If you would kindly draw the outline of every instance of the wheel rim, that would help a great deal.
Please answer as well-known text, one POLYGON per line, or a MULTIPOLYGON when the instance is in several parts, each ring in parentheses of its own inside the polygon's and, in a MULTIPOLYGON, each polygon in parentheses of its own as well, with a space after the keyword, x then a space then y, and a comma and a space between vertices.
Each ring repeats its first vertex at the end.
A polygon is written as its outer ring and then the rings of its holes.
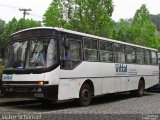
POLYGON ((85 102, 89 100, 89 93, 88 89, 83 89, 81 96, 82 94, 82 100, 85 102))

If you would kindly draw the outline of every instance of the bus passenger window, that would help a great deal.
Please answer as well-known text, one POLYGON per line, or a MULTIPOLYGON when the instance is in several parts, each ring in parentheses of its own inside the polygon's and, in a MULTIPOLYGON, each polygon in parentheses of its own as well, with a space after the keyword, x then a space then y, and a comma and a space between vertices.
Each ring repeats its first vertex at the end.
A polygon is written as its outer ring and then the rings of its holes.
POLYGON ((85 59, 89 61, 97 61, 98 55, 98 51, 92 50, 85 50, 84 54, 85 52, 85 59))
POLYGON ((102 41, 100 41, 100 61, 105 62, 113 62, 113 44, 111 43, 106 42, 102 41))
POLYGON ((127 62, 128 63, 136 63, 136 49, 130 46, 127 46, 126 48, 127 62))
POLYGON ((137 55, 137 64, 144 64, 144 60, 145 56, 144 53, 144 49, 139 48, 138 47, 136 51, 137 55))
POLYGON ((151 57, 153 66, 154 65, 158 64, 157 63, 158 58, 157 57, 157 53, 155 51, 151 51, 151 57))
POLYGON ((91 44, 90 41, 91 43, 90 39, 84 39, 84 48, 91 48, 91 44))
POLYGON ((125 63, 125 46, 120 44, 115 43, 114 46, 114 52, 115 62, 124 63, 125 63))
POLYGON ((151 64, 151 55, 149 50, 145 50, 145 64, 151 64))
POLYGON ((73 69, 78 63, 79 65, 79 63, 81 60, 81 42, 77 40, 78 41, 74 40, 69 40, 69 48, 65 48, 64 53, 64 57, 61 59, 63 59, 62 62, 62 66, 61 64, 62 68, 67 69, 73 69))
POLYGON ((87 40, 85 37, 84 42, 84 60, 89 61, 98 61, 98 41, 96 40, 87 38, 87 40))

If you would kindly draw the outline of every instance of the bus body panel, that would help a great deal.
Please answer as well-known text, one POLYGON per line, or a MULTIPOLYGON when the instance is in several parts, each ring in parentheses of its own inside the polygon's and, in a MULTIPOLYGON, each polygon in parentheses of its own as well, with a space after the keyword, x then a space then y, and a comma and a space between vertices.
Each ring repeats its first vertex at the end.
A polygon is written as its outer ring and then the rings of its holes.
POLYGON ((11 74, 7 75, 9 74, 3 74, 2 81, 7 81, 5 82, 10 81, 44 81, 44 78, 45 74, 44 73, 40 74, 34 74, 30 73, 32 74, 15 74, 9 75, 11 74))
POLYGON ((46 72, 45 75, 45 81, 49 81, 49 85, 58 85, 59 83, 59 76, 60 66, 55 69, 49 72, 46 72))
POLYGON ((75 68, 71 70, 65 70, 61 69, 60 72, 60 78, 64 79, 69 78, 73 79, 80 78, 99 78, 100 76, 99 66, 98 68, 99 64, 99 62, 88 62, 84 61, 81 63, 75 68))
POLYGON ((82 85, 86 80, 90 80, 93 82, 94 88, 94 95, 100 95, 110 93, 121 92, 133 90, 137 90, 139 81, 143 76, 145 83, 145 88, 148 88, 152 86, 157 83, 158 83, 158 66, 144 65, 122 64, 125 65, 123 66, 127 65, 127 72, 122 73, 124 72, 117 73, 115 65, 120 63, 104 63, 92 62, 88 62, 84 61, 74 69, 72 70, 60 70, 59 95, 59 99, 63 100, 64 99, 78 98, 79 92, 80 89, 82 85))
POLYGON ((66 79, 60 79, 59 83, 59 87, 58 92, 59 90, 58 99, 59 100, 64 100, 68 99, 79 98, 79 92, 80 84, 78 84, 78 82, 81 83, 79 82, 84 80, 80 80, 66 79))
POLYGON ((101 87, 98 86, 101 86, 101 80, 100 80, 97 78, 81 78, 75 79, 76 78, 72 79, 60 79, 59 86, 58 92, 59 90, 58 100, 65 100, 70 99, 79 98, 79 92, 81 87, 86 80, 91 80, 94 85, 95 90, 96 89, 94 93, 95 97, 97 95, 101 95, 101 87))

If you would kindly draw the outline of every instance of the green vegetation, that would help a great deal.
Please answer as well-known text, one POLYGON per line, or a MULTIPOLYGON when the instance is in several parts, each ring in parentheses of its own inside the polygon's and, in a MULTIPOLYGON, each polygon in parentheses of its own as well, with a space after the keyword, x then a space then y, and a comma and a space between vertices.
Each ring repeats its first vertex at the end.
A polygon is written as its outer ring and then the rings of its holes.
POLYGON ((0 19, 0 59, 2 56, 3 49, 2 51, 3 47, 3 42, 2 35, 5 28, 5 21, 4 21, 0 19))
POLYGON ((4 67, 4 66, 0 64, 0 80, 1 80, 4 67))
POLYGON ((0 62, 0 90, 1 92, 2 82, 2 76, 4 68, 3 64, 2 66, 0 62))
POLYGON ((20 30, 33 27, 41 26, 42 25, 38 22, 33 20, 27 19, 22 19, 18 20, 15 18, 14 18, 6 24, 1 20, 0 21, 0 26, 3 26, 1 27, 0 28, 0 55, 3 59, 4 57, 4 53, 6 45, 6 44, 8 41, 11 34, 20 30))
POLYGON ((112 3, 112 0, 95 0, 97 1, 89 0, 82 1, 80 0, 66 0, 54 0, 46 11, 44 15, 44 24, 47 26, 53 26, 67 28, 69 29, 101 36, 119 40, 122 41, 128 42, 145 46, 159 49, 160 51, 160 36, 156 34, 157 32, 157 28, 159 28, 159 26, 156 27, 156 25, 160 25, 160 23, 158 24, 157 18, 154 15, 150 16, 149 12, 145 4, 142 5, 136 12, 133 18, 129 21, 128 21, 121 19, 119 24, 117 27, 116 24, 111 18, 114 7, 112 3))
POLYGON ((133 43, 154 48, 160 48, 159 43, 160 42, 157 35, 156 34, 157 29, 155 25, 151 20, 149 13, 149 12, 146 7, 145 5, 142 5, 140 9, 138 10, 137 11, 134 17, 133 18, 131 26, 130 26, 131 28, 130 33, 131 31, 130 38, 131 39, 133 43))
POLYGON ((117 35, 114 37, 119 40, 124 41, 149 47, 156 48, 160 50, 160 36, 156 34, 157 32, 157 28, 155 24, 153 23, 148 10, 145 5, 142 5, 136 12, 133 18, 129 22, 131 23, 127 23, 125 20, 121 20, 119 24, 119 26, 117 30, 117 35))
MULTIPOLYGON (((156 33, 158 33, 157 30, 160 30, 160 16, 150 15, 146 5, 142 5, 136 12, 134 16, 129 20, 128 21, 121 19, 119 23, 116 23, 111 17, 114 10, 114 6, 112 2, 112 0, 84 0, 86 1, 80 0, 53 0, 52 2, 46 11, 44 15, 44 19, 43 21, 45 26, 61 27, 73 30, 91 34, 110 38, 131 43, 137 44, 149 47, 156 48, 160 50, 160 36, 156 33)), ((4 58, 4 54, 5 48, 11 34, 17 31, 28 28, 33 27, 41 26, 42 25, 38 22, 33 20, 27 19, 22 19, 18 20, 14 18, 6 24, 5 21, 4 21, 0 19, 0 58, 4 58)))
MULTIPOLYGON (((14 18, 6 24, 4 23, 6 22, 0 19, 0 59, 3 58, 4 58, 5 48, 11 34, 20 30, 28 28, 41 26, 42 25, 38 22, 33 20, 27 19, 22 19, 18 20, 15 18, 14 18)), ((0 62, 0 79, 1 79, 3 71, 4 68, 3 63, 0 62)))
POLYGON ((111 38, 112 37, 115 30, 114 22, 111 18, 113 10, 113 7, 112 0, 84 0, 86 1, 78 0, 53 0, 46 12, 45 11, 44 17, 44 21, 43 21, 46 26, 52 26, 61 27, 77 31, 88 33, 101 36, 107 37, 111 38))

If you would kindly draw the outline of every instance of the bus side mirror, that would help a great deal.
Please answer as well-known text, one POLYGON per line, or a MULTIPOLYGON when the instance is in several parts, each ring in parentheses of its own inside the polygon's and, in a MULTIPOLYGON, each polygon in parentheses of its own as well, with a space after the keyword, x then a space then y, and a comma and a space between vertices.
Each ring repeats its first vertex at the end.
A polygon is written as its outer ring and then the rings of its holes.
POLYGON ((64 44, 66 49, 69 49, 70 46, 69 39, 65 39, 65 40, 64 44))

